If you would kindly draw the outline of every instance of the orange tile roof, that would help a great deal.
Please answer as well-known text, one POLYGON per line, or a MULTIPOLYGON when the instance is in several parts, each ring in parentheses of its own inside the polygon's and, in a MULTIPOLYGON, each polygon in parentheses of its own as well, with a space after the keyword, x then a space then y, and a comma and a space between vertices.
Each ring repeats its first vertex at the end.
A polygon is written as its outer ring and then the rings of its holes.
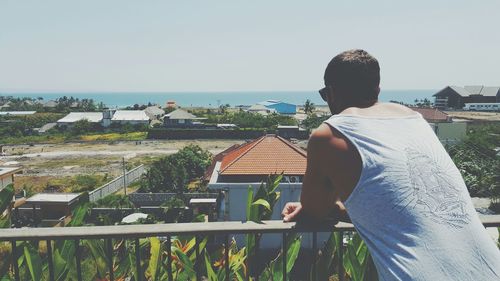
POLYGON ((272 135, 267 135, 248 143, 244 144, 237 148, 231 151, 222 158, 220 173, 222 175, 265 175, 282 172, 287 175, 304 175, 306 168, 306 152, 288 141, 278 136, 272 135))
POLYGON ((426 120, 430 122, 445 122, 449 120, 449 118, 447 114, 435 108, 427 108, 409 107, 413 110, 420 113, 423 117, 426 120))

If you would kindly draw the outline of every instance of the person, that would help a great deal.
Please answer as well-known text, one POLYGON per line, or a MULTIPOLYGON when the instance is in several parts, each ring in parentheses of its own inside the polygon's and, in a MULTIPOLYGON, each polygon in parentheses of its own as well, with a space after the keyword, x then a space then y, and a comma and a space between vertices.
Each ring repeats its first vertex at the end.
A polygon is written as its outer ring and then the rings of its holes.
POLYGON ((320 221, 328 217, 334 216, 339 219, 349 219, 368 247, 381 280, 500 280, 500 252, 482 224, 475 210, 461 175, 432 129, 419 113, 399 104, 378 102, 380 75, 379 62, 364 50, 350 50, 335 56, 327 66, 324 76, 325 87, 320 90, 320 95, 327 103, 333 115, 315 130, 310 136, 307 152, 307 168, 304 178, 300 202, 287 203, 282 213, 285 222, 309 218, 320 221))

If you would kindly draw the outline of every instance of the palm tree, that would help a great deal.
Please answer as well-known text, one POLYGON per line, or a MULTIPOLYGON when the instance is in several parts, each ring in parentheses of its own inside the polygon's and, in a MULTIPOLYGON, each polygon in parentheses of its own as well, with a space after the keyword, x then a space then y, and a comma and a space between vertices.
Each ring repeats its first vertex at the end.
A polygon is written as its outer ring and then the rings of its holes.
POLYGON ((308 99, 307 99, 304 105, 304 112, 307 114, 312 114, 315 109, 315 107, 314 103, 313 103, 308 99))

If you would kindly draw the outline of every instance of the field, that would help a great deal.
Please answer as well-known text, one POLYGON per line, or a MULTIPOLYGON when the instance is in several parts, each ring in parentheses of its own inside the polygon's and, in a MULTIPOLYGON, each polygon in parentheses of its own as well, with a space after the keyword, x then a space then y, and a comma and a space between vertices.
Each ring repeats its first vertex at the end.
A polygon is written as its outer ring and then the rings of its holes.
POLYGON ((24 173, 16 176, 16 189, 24 188, 30 193, 36 193, 47 189, 64 192, 72 192, 92 189, 92 184, 96 187, 114 178, 122 173, 123 166, 122 161, 125 156, 127 169, 143 164, 148 164, 162 156, 174 153, 188 144, 195 144, 216 154, 230 146, 243 142, 243 140, 209 140, 175 141, 168 140, 160 141, 148 141, 121 141, 45 144, 23 145, 8 145, 3 148, 5 155, 0 156, 0 165, 5 164, 21 165, 24 169, 24 173))

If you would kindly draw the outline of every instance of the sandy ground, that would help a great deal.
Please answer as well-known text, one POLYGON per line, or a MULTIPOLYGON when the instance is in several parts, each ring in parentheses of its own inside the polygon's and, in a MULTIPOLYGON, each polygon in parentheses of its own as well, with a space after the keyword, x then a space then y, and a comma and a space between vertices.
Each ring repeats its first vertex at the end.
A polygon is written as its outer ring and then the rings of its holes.
POLYGON ((452 117, 456 119, 476 120, 477 121, 500 121, 500 113, 496 112, 486 112, 466 111, 446 111, 447 114, 452 117))
POLYGON ((122 158, 126 157, 127 163, 134 165, 150 162, 156 158, 176 152, 183 147, 189 144, 195 144, 215 154, 235 144, 243 143, 243 140, 208 140, 176 141, 164 140, 148 141, 136 141, 104 143, 75 143, 53 144, 27 145, 3 146, 4 155, 0 156, 0 165, 5 164, 21 165, 25 168, 24 172, 24 176, 57 176, 81 174, 106 173, 113 175, 121 173, 122 165, 122 158))

